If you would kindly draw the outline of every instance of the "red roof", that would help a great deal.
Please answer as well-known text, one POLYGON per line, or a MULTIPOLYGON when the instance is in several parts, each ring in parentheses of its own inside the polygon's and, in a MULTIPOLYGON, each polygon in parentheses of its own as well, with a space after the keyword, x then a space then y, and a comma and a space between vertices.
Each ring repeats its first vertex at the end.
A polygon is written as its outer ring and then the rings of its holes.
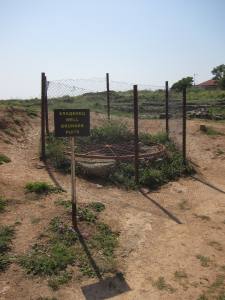
POLYGON ((201 87, 201 86, 204 87, 208 87, 206 86, 212 87, 216 87, 217 85, 217 81, 215 80, 210 80, 203 82, 197 85, 201 87))

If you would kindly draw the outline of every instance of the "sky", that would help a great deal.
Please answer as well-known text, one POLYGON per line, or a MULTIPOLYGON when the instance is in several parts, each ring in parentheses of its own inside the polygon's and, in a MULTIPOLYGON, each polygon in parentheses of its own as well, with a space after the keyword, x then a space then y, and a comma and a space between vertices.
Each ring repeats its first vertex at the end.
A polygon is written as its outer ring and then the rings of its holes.
POLYGON ((110 80, 121 81, 162 86, 167 79, 170 85, 183 77, 196 75, 196 83, 210 79, 212 68, 225 62, 225 0, 115 0, 32 0, 0 0, 0 99, 40 97, 40 84, 41 72, 45 72, 49 80, 73 78, 104 78, 106 72, 110 73, 110 80))

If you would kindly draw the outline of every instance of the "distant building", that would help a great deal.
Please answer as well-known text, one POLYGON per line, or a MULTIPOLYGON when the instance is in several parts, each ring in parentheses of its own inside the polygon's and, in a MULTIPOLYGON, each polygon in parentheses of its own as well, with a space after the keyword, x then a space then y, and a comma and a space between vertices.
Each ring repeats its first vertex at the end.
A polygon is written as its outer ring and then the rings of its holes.
POLYGON ((201 83, 195 86, 203 89, 216 89, 218 86, 218 82, 215 80, 212 79, 201 83))

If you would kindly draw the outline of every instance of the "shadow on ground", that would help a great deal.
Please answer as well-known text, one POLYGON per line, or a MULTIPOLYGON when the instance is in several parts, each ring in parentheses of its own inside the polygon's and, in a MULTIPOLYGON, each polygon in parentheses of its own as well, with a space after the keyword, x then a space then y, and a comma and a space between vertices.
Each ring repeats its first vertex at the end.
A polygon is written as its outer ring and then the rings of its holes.
POLYGON ((105 279, 103 278, 99 269, 89 250, 84 238, 83 237, 79 229, 78 227, 76 230, 79 240, 89 260, 90 264, 95 272, 96 275, 99 281, 93 284, 92 284, 82 287, 82 291, 86 299, 87 300, 98 300, 110 298, 123 293, 130 291, 130 288, 126 282, 124 278, 122 273, 118 272, 117 272, 115 276, 106 278, 105 279))
POLYGON ((82 287, 82 291, 86 299, 87 300, 99 300, 111 298, 131 290, 124 278, 122 273, 118 273, 113 277, 107 278, 96 283, 82 287))
POLYGON ((141 189, 139 189, 139 190, 143 196, 149 200, 155 205, 162 211, 171 219, 178 224, 182 224, 182 222, 173 214, 168 210, 161 205, 155 200, 148 195, 149 194, 145 192, 141 189))

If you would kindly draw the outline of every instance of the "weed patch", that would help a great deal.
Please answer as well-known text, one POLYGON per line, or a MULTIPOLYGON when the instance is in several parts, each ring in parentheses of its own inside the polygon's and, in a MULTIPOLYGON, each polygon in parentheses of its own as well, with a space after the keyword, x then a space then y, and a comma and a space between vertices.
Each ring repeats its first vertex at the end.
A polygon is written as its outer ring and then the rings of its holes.
POLYGON ((0 213, 4 212, 7 205, 7 202, 5 198, 1 197, 0 198, 0 213))
POLYGON ((187 275, 185 271, 176 271, 174 274, 175 278, 178 279, 182 279, 187 278, 187 275))
POLYGON ((11 162, 11 159, 7 156, 5 154, 1 154, 0 152, 0 165, 2 165, 2 164, 11 162))
POLYGON ((71 209, 72 205, 71 201, 69 200, 59 199, 54 202, 56 204, 54 205, 61 206, 62 206, 67 209, 71 209))
POLYGON ((8 253, 11 249, 11 243, 15 233, 14 228, 11 226, 0 226, 0 271, 4 271, 8 266, 11 263, 8 253))
POLYGON ((207 257, 202 255, 196 255, 196 258, 200 260, 201 266, 205 267, 209 267, 209 263, 211 262, 210 258, 207 257))
MULTIPOLYGON (((150 146, 159 143, 165 145, 166 149, 166 155, 162 158, 150 162, 143 160, 140 163, 140 167, 139 171, 140 177, 140 185, 146 186, 152 189, 156 188, 170 181, 195 172, 191 166, 183 164, 183 159, 182 154, 178 151, 173 143, 169 141, 167 135, 163 133, 152 135, 145 133, 140 133, 140 143, 144 146, 150 146)), ((89 137, 81 137, 77 139, 77 152, 87 152, 94 147, 95 150, 98 144, 99 148, 103 147, 107 144, 111 144, 132 143, 133 139, 133 134, 124 123, 110 121, 97 128, 92 129, 89 137)), ((52 135, 50 135, 47 142, 47 155, 52 164, 57 168, 66 172, 70 171, 70 160, 66 154, 67 142, 62 138, 57 138, 52 135)), ((129 189, 136 189, 134 164, 132 160, 124 162, 117 162, 116 168, 112 168, 109 172, 106 181, 129 189)), ((87 174, 81 170, 83 168, 77 165, 76 170, 77 174, 87 176, 87 174)))
POLYGON ((57 138, 52 134, 51 134, 47 137, 46 146, 46 156, 54 167, 65 173, 71 172, 70 171, 70 160, 65 154, 67 143, 66 139, 62 138, 57 138))
POLYGON ((63 272, 62 272, 57 276, 55 276, 48 280, 48 283, 49 287, 50 287, 55 291, 59 289, 61 285, 68 283, 71 280, 72 276, 72 275, 65 271, 63 272))
POLYGON ((204 133, 209 136, 213 136, 224 135, 223 133, 211 127, 205 126, 206 125, 201 125, 200 127, 200 131, 204 133))
POLYGON ((211 284, 208 288, 198 299, 199 300, 212 299, 221 300, 225 300, 225 275, 223 274, 218 274, 216 277, 215 281, 211 284))
POLYGON ((154 286, 158 289, 162 291, 163 290, 167 291, 172 293, 176 291, 175 290, 170 284, 167 284, 164 278, 165 277, 160 276, 153 284, 153 286, 154 286))
POLYGON ((94 212, 87 207, 83 207, 85 208, 78 208, 78 217, 80 221, 85 221, 89 223, 94 223, 96 220, 96 215, 93 213, 94 212))
POLYGON ((26 184, 25 189, 26 191, 32 193, 32 192, 40 195, 43 194, 54 193, 58 193, 63 191, 59 188, 51 185, 45 182, 31 182, 26 184))
POLYGON ((88 207, 89 207, 95 211, 96 212, 100 212, 104 210, 105 209, 105 205, 103 203, 99 202, 93 202, 89 204, 88 207))
MULTIPOLYGON (((101 274, 113 272, 115 269, 115 260, 114 251, 117 245, 118 234, 113 232, 108 225, 98 222, 98 215, 105 206, 99 202, 94 202, 78 208, 79 224, 78 222, 79 231, 74 231, 70 225, 71 219, 64 215, 64 219, 57 217, 53 218, 45 232, 39 236, 38 240, 27 254, 19 257, 18 262, 29 274, 41 276, 50 276, 48 283, 53 290, 59 289, 62 284, 65 284, 71 280, 72 275, 66 271, 69 265, 79 268, 82 275, 92 277, 96 277, 96 270, 92 263, 94 261, 101 274), (91 255, 92 260, 89 259, 91 255)), ((68 209, 67 202, 61 199, 58 205, 62 205, 68 209)))

